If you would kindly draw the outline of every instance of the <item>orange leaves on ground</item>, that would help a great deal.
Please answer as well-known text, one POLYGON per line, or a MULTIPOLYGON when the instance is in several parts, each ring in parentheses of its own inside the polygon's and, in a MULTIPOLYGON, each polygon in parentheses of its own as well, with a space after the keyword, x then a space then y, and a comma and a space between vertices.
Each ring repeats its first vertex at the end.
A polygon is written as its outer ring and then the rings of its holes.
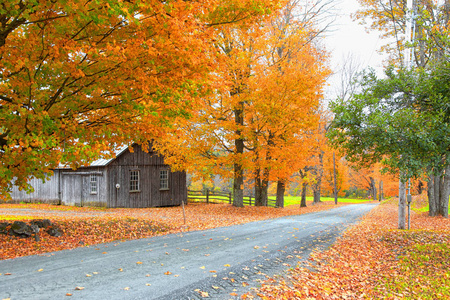
MULTIPOLYGON (((423 244, 429 252, 429 244, 439 243, 442 245, 450 242, 450 221, 446 219, 428 217, 425 213, 417 214, 413 213, 411 223, 413 228, 420 229, 408 231, 397 230, 397 209, 394 203, 379 206, 364 217, 361 223, 351 228, 328 250, 322 253, 314 252, 309 262, 303 262, 284 278, 271 278, 257 291, 257 295, 263 299, 358 299, 399 298, 406 297, 417 298, 414 290, 409 291, 411 274, 420 273, 420 268, 410 264, 406 269, 403 265, 410 260, 410 253, 417 252, 416 248, 423 244)), ((422 280, 421 285, 432 292, 435 287, 425 277, 416 276, 413 281, 422 280)), ((448 265, 429 262, 442 274, 448 271, 448 265)), ((448 250, 441 247, 440 251, 448 250)), ((441 278, 446 276, 437 276, 441 278)))
MULTIPOLYGON (((6 259, 55 251, 121 240, 125 240, 142 238, 189 230, 200 230, 239 224, 272 218, 307 213, 334 208, 334 205, 317 205, 304 208, 290 207, 283 209, 278 209, 267 207, 251 207, 237 208, 227 204, 190 204, 186 206, 187 226, 183 225, 183 213, 181 207, 134 209, 115 209, 57 206, 42 204, 0 204, 0 215, 8 215, 8 222, 14 221, 15 217, 23 221, 39 218, 48 218, 59 225, 64 233, 62 237, 52 237, 45 233, 40 233, 41 242, 35 242, 35 240, 19 238, 0 234, 0 259, 6 259)), ((100 252, 107 255, 107 251, 100 252)))

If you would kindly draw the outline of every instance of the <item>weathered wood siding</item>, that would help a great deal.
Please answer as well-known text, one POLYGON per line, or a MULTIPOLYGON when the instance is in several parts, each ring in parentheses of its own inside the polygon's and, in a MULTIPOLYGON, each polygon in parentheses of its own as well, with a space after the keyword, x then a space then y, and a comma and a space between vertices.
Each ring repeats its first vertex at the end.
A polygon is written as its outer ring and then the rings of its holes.
POLYGON ((20 191, 17 186, 13 186, 12 190, 11 195, 13 202, 36 202, 55 203, 59 203, 58 189, 59 179, 58 174, 59 170, 55 170, 51 178, 43 183, 41 179, 32 178, 29 182, 32 187, 34 188, 34 192, 28 193, 24 191, 20 191))
POLYGON ((106 207, 107 205, 108 194, 107 183, 107 172, 105 167, 84 167, 77 170, 62 170, 62 204, 68 205, 85 206, 99 206, 106 207), (97 194, 91 194, 90 192, 90 174, 97 174, 97 194))
POLYGON ((163 157, 153 152, 147 153, 141 150, 140 146, 135 145, 133 154, 127 151, 118 157, 108 166, 109 178, 109 191, 110 199, 108 207, 124 207, 135 208, 165 206, 180 205, 182 200, 186 201, 187 194, 186 185, 186 176, 184 172, 169 173, 169 190, 160 190, 160 170, 168 170, 168 166, 164 164, 163 157), (138 192, 134 192, 130 191, 130 171, 139 170, 140 184, 140 188, 138 192), (120 188, 116 188, 116 184, 120 184, 120 188))
POLYGON ((165 165, 163 157, 154 152, 148 153, 142 151, 140 145, 135 145, 133 154, 127 150, 121 154, 107 166, 82 167, 77 170, 63 169, 56 169, 51 179, 43 184, 41 180, 34 179, 30 182, 35 189, 35 193, 27 194, 14 187, 12 195, 15 201, 59 203, 66 205, 87 206, 102 206, 136 208, 181 205, 181 201, 187 201, 186 172, 170 172, 169 167, 165 165), (130 174, 131 170, 139 170, 140 188, 137 192, 130 191, 130 174), (168 190, 160 190, 160 170, 168 170, 168 190), (91 194, 90 189, 90 174, 97 174, 97 193, 91 194), (116 184, 120 184, 120 188, 116 188, 116 184))

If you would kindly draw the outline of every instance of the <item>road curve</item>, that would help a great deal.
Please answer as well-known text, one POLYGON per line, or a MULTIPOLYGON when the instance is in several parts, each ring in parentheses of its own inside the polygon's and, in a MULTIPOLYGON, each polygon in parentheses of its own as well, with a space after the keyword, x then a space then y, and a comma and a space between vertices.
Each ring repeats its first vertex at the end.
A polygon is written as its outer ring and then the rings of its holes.
POLYGON ((241 293, 258 284, 258 280, 263 279, 265 274, 272 275, 295 265, 300 258, 306 258, 313 248, 328 246, 348 225, 354 223, 377 204, 357 204, 315 213, 273 219, 214 229, 106 244, 0 261, 0 299, 10 298, 11 300, 26 299, 202 299, 201 293, 215 299, 233 299, 230 293, 241 293))

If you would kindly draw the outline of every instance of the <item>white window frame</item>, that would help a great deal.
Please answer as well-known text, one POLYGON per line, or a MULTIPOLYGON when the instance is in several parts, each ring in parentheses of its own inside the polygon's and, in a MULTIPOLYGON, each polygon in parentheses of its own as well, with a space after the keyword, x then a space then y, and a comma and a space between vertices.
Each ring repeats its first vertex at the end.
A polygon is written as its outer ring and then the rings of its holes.
POLYGON ((130 192, 140 192, 140 171, 138 170, 130 170, 130 178, 129 176, 130 182, 129 180, 130 186, 130 192))
POLYGON ((90 194, 94 195, 98 193, 98 175, 96 174, 90 174, 90 181, 89 179, 90 185, 89 183, 90 189, 90 194))
POLYGON ((169 190, 169 170, 165 169, 164 170, 160 170, 160 177, 159 175, 160 183, 160 190, 169 190))

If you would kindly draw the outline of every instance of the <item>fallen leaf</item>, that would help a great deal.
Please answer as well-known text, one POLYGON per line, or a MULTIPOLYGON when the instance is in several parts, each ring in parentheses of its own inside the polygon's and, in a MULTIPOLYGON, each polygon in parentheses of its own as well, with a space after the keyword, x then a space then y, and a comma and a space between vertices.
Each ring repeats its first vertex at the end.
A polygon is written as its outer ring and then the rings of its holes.
POLYGON ((204 291, 200 291, 199 294, 200 292, 201 297, 206 297, 204 298, 209 297, 209 293, 204 291))
POLYGON ((40 269, 36 271, 41 272, 44 271, 42 270, 44 269, 40 269))
POLYGON ((139 261, 135 263, 138 264, 140 264, 138 265, 143 264, 143 263, 139 261))
POLYGON ((72 296, 72 294, 70 293, 66 293, 66 296, 72 296))
POLYGON ((123 289, 128 291, 130 288, 128 287, 126 287, 123 289))
POLYGON ((169 275, 173 274, 169 271, 168 271, 163 274, 165 275, 169 275))
POLYGON ((76 289, 74 290, 82 290, 85 288, 83 287, 78 286, 74 288, 76 289))

